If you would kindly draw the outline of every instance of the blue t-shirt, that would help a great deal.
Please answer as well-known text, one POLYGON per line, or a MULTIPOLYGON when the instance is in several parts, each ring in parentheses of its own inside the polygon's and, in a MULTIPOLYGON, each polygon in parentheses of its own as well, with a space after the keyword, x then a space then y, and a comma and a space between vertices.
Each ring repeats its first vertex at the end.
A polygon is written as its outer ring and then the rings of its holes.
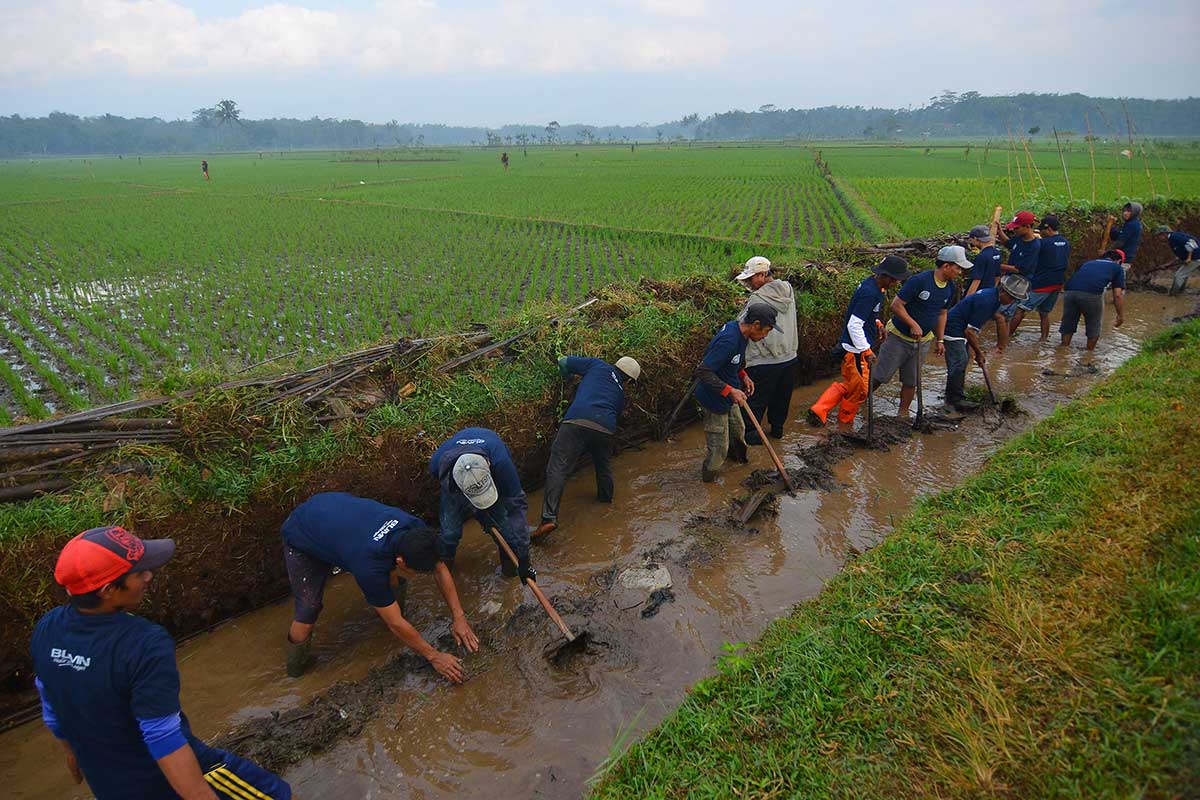
POLYGON ((856 289, 849 303, 845 317, 840 340, 844 349, 850 352, 858 352, 850 336, 848 326, 853 316, 863 321, 863 332, 869 348, 874 349, 877 337, 877 322, 885 295, 873 275, 862 281, 856 289))
POLYGON ((1027 242, 1019 238, 1009 240, 1010 255, 1007 264, 1018 268, 1021 275, 1027 278, 1031 277, 1037 266, 1042 240, 1035 238, 1027 242))
POLYGON ((1070 244, 1061 234, 1041 238, 1037 264, 1031 280, 1031 289, 1035 291, 1052 287, 1060 287, 1064 281, 1070 253, 1070 244))
POLYGON ((44 707, 49 707, 55 720, 56 735, 68 741, 90 788, 99 800, 177 800, 177 796, 160 770, 143 737, 139 721, 159 720, 179 714, 179 730, 157 757, 164 756, 190 743, 203 770, 213 767, 213 750, 194 737, 179 702, 180 681, 175 658, 175 642, 162 626, 128 613, 86 614, 68 605, 53 609, 40 619, 32 636, 31 653, 44 707))
POLYGON ((1076 291, 1094 294, 1103 294, 1107 286, 1111 283, 1114 288, 1125 289, 1125 272, 1123 267, 1115 262, 1104 259, 1097 259, 1086 262, 1079 267, 1067 283, 1065 287, 1067 291, 1076 291))
POLYGON ((567 357, 563 363, 568 372, 583 376, 574 399, 564 415, 564 420, 587 420, 601 426, 610 432, 616 432, 618 420, 625 403, 624 373, 601 359, 581 357, 567 357))
POLYGON ((1000 307, 999 291, 995 288, 983 288, 973 294, 964 298, 949 311, 944 336, 958 339, 965 338, 965 329, 969 327, 977 331, 993 318, 1000 307))
POLYGON ((1179 260, 1185 262, 1194 259, 1200 259, 1200 240, 1191 234, 1181 231, 1177 231, 1168 234, 1168 245, 1179 260))
MULTIPOLYGON (((937 286, 934 270, 928 270, 906 280, 898 293, 898 297, 905 302, 905 310, 921 328, 926 337, 934 332, 939 315, 950 307, 954 292, 953 282, 949 281, 943 286, 937 286)), ((912 334, 907 325, 893 317, 891 321, 893 330, 901 334, 902 338, 912 339, 912 334)))
POLYGON ((331 565, 339 567, 353 575, 368 603, 377 608, 391 606, 395 600, 390 584, 390 577, 402 538, 408 529, 426 527, 423 521, 397 508, 342 492, 328 492, 314 495, 295 509, 285 522, 282 529, 284 541, 290 546, 331 565))
POLYGON ((1124 251, 1126 264, 1131 262, 1139 246, 1143 230, 1142 221, 1138 218, 1134 218, 1124 222, 1120 228, 1114 229, 1111 236, 1115 246, 1124 251))
MULTIPOLYGON (((726 323, 709 343, 702 360, 703 364, 710 369, 726 384, 738 390, 743 388, 739 374, 745 367, 745 354, 748 341, 741 333, 739 323, 735 320, 726 323)), ((695 389, 694 394, 703 407, 715 413, 727 412, 732 406, 732 400, 700 382, 695 389)))
POLYGON ((447 480, 456 491, 458 486, 452 480, 452 470, 459 457, 466 454, 480 454, 488 460, 493 481, 501 500, 525 495, 517 471, 507 447, 496 432, 489 429, 472 427, 459 430, 439 446, 430 459, 430 474, 443 483, 447 480))
POLYGON ((989 245, 981 250, 974 258, 972 269, 968 277, 968 283, 977 280, 981 283, 979 289, 994 288, 1001 272, 1002 255, 996 247, 989 245))

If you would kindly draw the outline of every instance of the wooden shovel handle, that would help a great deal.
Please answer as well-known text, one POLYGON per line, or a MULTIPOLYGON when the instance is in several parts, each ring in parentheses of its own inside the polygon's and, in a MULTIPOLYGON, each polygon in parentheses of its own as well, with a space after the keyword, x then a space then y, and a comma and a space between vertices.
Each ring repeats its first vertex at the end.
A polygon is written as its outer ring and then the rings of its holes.
POLYGON ((795 491, 795 487, 790 478, 781 460, 770 443, 761 425, 747 403, 743 401, 740 404, 753 424, 762 442, 767 449, 773 461, 789 491, 795 491))
MULTIPOLYGON (((526 583, 548 615, 569 641, 574 641, 576 637, 555 610, 533 579, 527 579, 526 583)), ((512 562, 519 570, 519 562, 508 543, 498 531, 493 528, 489 532, 512 562)))

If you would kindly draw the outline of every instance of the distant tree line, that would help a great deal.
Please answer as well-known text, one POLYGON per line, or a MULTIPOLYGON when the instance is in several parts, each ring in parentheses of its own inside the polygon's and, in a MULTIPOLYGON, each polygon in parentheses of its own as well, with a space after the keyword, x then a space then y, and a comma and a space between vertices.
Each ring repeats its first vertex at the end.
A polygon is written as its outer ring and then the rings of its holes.
POLYGON ((84 117, 58 112, 42 117, 0 116, 0 157, 49 155, 198 153, 226 151, 381 148, 462 145, 520 147, 537 144, 591 144, 704 140, 877 139, 1018 135, 1031 130, 1084 133, 1085 115, 1096 137, 1125 136, 1130 121, 1136 134, 1159 136, 1200 136, 1200 98, 1165 100, 1095 98, 1082 95, 1025 94, 985 97, 976 92, 955 93, 947 91, 914 110, 836 106, 808 109, 782 109, 767 104, 754 111, 728 111, 701 119, 697 113, 657 125, 605 126, 577 124, 513 125, 491 128, 400 122, 375 123, 327 118, 247 120, 232 99, 195 111, 191 119, 167 121, 162 118, 84 117))

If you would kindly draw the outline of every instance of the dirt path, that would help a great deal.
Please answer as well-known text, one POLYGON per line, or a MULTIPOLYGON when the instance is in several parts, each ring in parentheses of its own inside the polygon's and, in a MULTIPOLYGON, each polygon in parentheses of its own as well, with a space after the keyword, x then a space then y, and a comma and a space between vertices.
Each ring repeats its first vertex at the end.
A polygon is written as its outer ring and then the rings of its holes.
MULTIPOLYGON (((1193 300, 1142 294, 1131 296, 1124 327, 1102 338, 1095 373, 1081 369, 1082 348, 1064 352, 1036 342, 1036 328, 1028 322, 1009 352, 990 365, 998 392, 1017 396, 1025 415, 972 415, 959 426, 911 436, 903 425, 881 421, 890 449, 861 450, 830 431, 813 432, 793 421, 781 448, 788 467, 810 487, 772 502, 745 526, 730 525, 731 500, 748 496, 770 462, 762 449, 752 450, 751 465, 732 468, 713 486, 697 480, 704 435, 694 426, 669 443, 624 453, 615 460, 618 498, 612 506, 595 505, 590 474, 579 474, 568 486, 559 530, 533 553, 544 587, 574 625, 586 627, 592 638, 588 647, 555 663, 542 655, 558 638, 519 585, 499 577, 493 546, 471 528, 458 558, 459 588, 468 614, 485 643, 481 653, 466 658, 471 680, 453 688, 395 645, 345 576, 334 581, 317 634, 318 666, 298 682, 283 677, 284 636, 291 609, 282 603, 248 615, 179 647, 185 707, 201 737, 234 739, 233 749, 277 765, 304 797, 438 798, 443 797, 577 797, 622 731, 641 732, 667 714, 689 685, 709 672, 724 643, 748 641, 792 605, 816 594, 849 558, 880 540, 916 496, 946 487, 980 466, 994 447, 1085 389, 1136 351, 1142 338, 1193 307, 1193 300), (629 568, 670 574, 670 586, 630 588, 629 568)), ((55 743, 37 722, 0 737, 0 775, 14 798, 69 798, 87 796, 68 784, 55 743)), ((430 639, 444 639, 448 622, 431 580, 418 581, 408 599, 414 622, 430 639)), ((942 365, 932 358, 925 374, 926 395, 934 405, 944 381, 942 365)), ((794 421, 825 386, 798 388, 793 401, 794 421)), ((882 416, 894 414, 897 386, 882 389, 875 405, 882 416)), ((535 516, 541 495, 529 498, 535 516)))

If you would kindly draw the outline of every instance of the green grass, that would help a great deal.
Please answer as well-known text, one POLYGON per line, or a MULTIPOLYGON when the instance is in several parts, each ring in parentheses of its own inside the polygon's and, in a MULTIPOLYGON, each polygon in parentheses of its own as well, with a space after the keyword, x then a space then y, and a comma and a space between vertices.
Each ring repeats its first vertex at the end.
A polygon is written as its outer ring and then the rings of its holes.
POLYGON ((773 624, 756 644, 733 650, 717 663, 717 675, 696 685, 674 715, 599 771, 595 798, 836 797, 1193 797, 1200 780, 1200 428, 1193 412, 1200 400, 1200 320, 1166 331, 1099 387, 1002 448, 983 471, 959 487, 921 501, 885 542, 851 563, 819 596, 773 624))

